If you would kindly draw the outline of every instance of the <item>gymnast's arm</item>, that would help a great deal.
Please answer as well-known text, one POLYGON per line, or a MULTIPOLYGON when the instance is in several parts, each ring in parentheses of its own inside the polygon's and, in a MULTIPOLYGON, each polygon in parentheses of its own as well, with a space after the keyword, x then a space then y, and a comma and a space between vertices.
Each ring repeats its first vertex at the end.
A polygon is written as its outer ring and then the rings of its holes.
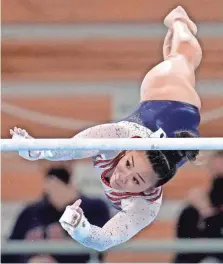
MULTIPOLYGON (((84 150, 53 150, 51 151, 21 151, 20 150, 19 155, 26 159, 31 160, 45 159, 55 161, 68 160, 77 159, 81 159, 96 156, 99 152, 99 150, 94 150, 90 151, 84 150)), ((79 133, 72 138, 120 138, 129 137, 129 131, 128 127, 120 122, 121 123, 106 124, 98 125, 87 129, 79 133)), ((13 138, 17 138, 20 137, 21 139, 21 135, 15 134, 13 134, 13 138)), ((29 136, 27 132, 26 137, 24 135, 23 138, 33 138, 29 136)))
MULTIPOLYGON (((62 227, 67 230, 71 237, 78 242, 83 245, 98 251, 103 251, 112 247, 120 244, 127 241, 134 236, 141 230, 147 226, 155 219, 158 214, 161 205, 162 197, 155 202, 151 203, 142 198, 129 198, 124 201, 125 205, 123 208, 123 210, 118 213, 112 218, 101 228, 90 224, 83 214, 82 217, 77 227, 71 227, 71 225, 63 225, 63 221, 66 217, 66 210, 60 220, 62 227)), ((67 211, 68 219, 71 214, 67 211)))

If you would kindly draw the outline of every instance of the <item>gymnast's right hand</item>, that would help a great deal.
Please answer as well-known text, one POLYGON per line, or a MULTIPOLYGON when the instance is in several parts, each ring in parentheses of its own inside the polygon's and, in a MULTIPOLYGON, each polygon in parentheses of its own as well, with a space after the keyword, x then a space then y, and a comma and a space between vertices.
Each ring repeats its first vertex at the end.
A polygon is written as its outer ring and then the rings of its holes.
MULTIPOLYGON (((15 127, 13 128, 15 129, 10 129, 10 134, 12 135, 12 139, 33 139, 33 137, 29 135, 27 131, 23 129, 15 127)), ((20 150, 19 155, 26 159, 31 160, 29 159, 33 160, 38 159, 40 157, 41 153, 40 151, 21 151, 20 150)))

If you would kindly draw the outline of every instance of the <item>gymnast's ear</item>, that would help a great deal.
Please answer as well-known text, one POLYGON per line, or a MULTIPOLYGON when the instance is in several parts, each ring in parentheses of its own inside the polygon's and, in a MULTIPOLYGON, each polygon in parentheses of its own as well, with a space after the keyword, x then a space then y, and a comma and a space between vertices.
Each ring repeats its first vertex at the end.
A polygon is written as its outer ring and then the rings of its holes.
MULTIPOLYGON (((196 156, 199 154, 199 150, 180 150, 182 151, 178 151, 178 152, 182 158, 186 158, 189 161, 194 161, 196 160, 196 156)), ((191 132, 189 131, 180 131, 176 133, 176 138, 196 138, 197 136, 191 132)))

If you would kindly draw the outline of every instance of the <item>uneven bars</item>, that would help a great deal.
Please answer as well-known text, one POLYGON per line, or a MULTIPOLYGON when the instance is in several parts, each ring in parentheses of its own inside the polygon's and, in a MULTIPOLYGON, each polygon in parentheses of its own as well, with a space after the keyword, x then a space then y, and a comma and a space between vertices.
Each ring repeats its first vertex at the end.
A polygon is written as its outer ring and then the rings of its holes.
POLYGON ((105 151, 110 150, 147 150, 223 150, 223 138, 218 138, 133 138, 135 139, 127 138, 111 138, 107 139, 103 138, 97 139, 84 139, 82 138, 60 139, 2 139, 0 140, 1 146, 1 151, 11 151, 34 150, 97 150, 101 150, 105 151))
MULTIPOLYGON (((223 244, 221 239, 177 239, 173 240, 138 240, 125 243, 110 249, 108 251, 119 252, 179 252, 183 253, 202 252, 206 253, 209 252, 223 252, 223 244)), ((30 254, 37 253, 65 254, 76 253, 91 253, 96 251, 89 248, 84 247, 74 241, 43 241, 35 241, 35 243, 19 240, 21 241, 2 241, 2 246, 1 250, 3 254, 17 254, 26 253, 30 254)))

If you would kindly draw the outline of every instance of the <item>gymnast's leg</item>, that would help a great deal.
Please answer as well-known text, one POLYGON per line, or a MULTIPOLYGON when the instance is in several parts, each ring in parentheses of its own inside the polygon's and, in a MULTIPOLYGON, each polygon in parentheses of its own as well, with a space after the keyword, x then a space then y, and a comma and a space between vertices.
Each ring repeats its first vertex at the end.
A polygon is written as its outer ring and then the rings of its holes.
POLYGON ((154 100, 172 100, 189 103, 200 108, 201 104, 200 99, 194 87, 195 85, 195 71, 202 59, 202 50, 195 36, 196 32, 196 25, 191 21, 182 7, 178 7, 171 12, 164 20, 165 25, 169 27, 169 30, 165 39, 163 50, 165 60, 156 66, 148 72, 143 81, 141 87, 141 101, 154 100))

